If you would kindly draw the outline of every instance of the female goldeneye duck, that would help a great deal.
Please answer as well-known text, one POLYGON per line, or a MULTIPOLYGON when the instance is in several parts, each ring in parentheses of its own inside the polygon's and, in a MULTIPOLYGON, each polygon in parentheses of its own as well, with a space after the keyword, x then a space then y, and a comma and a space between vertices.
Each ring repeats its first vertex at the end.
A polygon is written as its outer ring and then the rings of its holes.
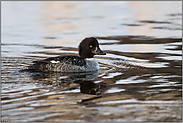
POLYGON ((95 60, 94 55, 106 55, 106 53, 101 50, 97 39, 93 37, 91 37, 83 39, 79 45, 79 56, 73 56, 71 55, 54 57, 50 57, 46 59, 39 61, 33 61, 34 64, 28 67, 29 70, 47 72, 62 72, 66 73, 75 72, 90 72, 97 71, 99 70, 99 66, 97 61, 95 60))

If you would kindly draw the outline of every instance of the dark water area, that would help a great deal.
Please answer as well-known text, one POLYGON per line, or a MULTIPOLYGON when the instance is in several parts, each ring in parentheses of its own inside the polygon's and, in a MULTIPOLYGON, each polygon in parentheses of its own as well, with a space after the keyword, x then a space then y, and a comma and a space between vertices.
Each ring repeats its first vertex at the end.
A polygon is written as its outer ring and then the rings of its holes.
POLYGON ((182 9, 181 2, 78 2, 45 2, 2 2, 1 67, 1 122, 11 121, 24 122, 60 122, 64 121, 81 122, 127 122, 131 121, 156 122, 178 122, 182 121, 182 9), (94 73, 52 73, 30 72, 20 72, 20 70, 25 69, 35 61, 50 57, 61 55, 78 55, 78 45, 83 38, 93 36, 98 39, 101 49, 108 55, 95 57, 99 64, 100 70, 94 73), (35 9, 26 9, 31 6, 35 9), (17 15, 12 15, 15 11, 17 15), (148 8, 149 11, 143 11, 148 8))

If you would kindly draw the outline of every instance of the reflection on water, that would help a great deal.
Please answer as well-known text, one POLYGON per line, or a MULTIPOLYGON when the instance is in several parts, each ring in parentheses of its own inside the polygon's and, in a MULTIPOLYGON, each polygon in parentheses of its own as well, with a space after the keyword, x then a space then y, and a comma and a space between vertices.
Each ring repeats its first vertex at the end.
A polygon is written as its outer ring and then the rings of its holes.
POLYGON ((181 36, 182 35, 180 30, 182 30, 182 28, 180 27, 182 24, 182 22, 178 21, 180 17, 180 16, 178 13, 173 16, 172 15, 167 13, 172 13, 172 9, 174 9, 174 11, 180 11, 179 8, 180 6, 181 8, 181 4, 175 2, 165 1, 167 2, 160 1, 162 2, 154 2, 150 1, 136 2, 132 1, 128 3, 132 6, 136 13, 133 15, 136 20, 134 23, 125 24, 128 26, 127 28, 132 35, 142 35, 151 36, 162 37, 165 35, 167 36, 165 37, 177 36, 177 35, 181 36), (174 30, 174 33, 176 33, 176 34, 172 34, 172 31, 170 30, 174 30), (162 28, 163 30, 163 31, 161 30, 162 28))
POLYGON ((181 121, 182 103, 182 51, 181 16, 181 11, 180 2, 108 2, 51 2, 2 2, 2 22, 1 79, 2 88, 1 86, 2 121, 43 121, 41 122, 66 121, 82 122, 116 121, 120 122, 127 121, 146 121, 150 122, 157 121, 181 121), (96 60, 100 63, 100 71, 93 73, 75 73, 69 74, 18 71, 26 68, 34 61, 53 56, 64 55, 78 55, 77 47, 79 42, 84 38, 90 36, 94 36, 99 40, 101 47, 108 55, 103 56, 96 56, 96 60), (13 13, 16 12, 17 16, 13 13))

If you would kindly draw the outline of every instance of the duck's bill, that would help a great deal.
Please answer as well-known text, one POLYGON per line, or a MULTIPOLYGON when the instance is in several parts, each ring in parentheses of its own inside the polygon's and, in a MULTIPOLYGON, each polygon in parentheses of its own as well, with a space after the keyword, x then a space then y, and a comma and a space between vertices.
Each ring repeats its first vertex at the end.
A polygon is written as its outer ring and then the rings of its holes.
POLYGON ((93 53, 96 55, 106 55, 105 51, 104 53, 99 47, 97 48, 96 49, 93 53))

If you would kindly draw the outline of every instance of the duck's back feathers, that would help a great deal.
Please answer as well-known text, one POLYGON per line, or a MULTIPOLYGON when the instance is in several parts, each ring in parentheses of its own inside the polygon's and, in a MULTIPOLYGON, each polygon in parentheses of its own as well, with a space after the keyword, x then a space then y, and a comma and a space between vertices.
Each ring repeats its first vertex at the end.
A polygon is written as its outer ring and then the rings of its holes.
POLYGON ((54 57, 50 57, 46 59, 38 61, 33 61, 33 63, 40 63, 38 62, 43 63, 55 63, 66 62, 73 65, 82 66, 86 64, 85 60, 82 58, 78 56, 66 55, 68 56, 60 56, 54 57))
POLYGON ((85 59, 82 58, 77 56, 60 56, 56 57, 51 57, 43 60, 37 61, 33 61, 34 64, 30 66, 29 65, 29 69, 37 71, 52 72, 73 72, 73 71, 80 72, 82 68, 86 65, 86 63, 85 59), (77 68, 77 71, 76 70, 77 68))

